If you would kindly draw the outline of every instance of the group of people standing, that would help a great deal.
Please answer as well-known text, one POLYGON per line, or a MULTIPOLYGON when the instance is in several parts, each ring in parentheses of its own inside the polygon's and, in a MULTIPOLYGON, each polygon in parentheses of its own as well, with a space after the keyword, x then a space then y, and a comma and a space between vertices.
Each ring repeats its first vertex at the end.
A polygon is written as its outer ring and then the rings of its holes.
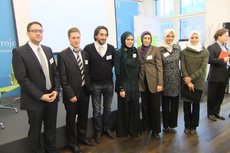
MULTIPOLYGON (((21 87, 21 109, 26 110, 28 115, 29 125, 30 126, 28 136, 31 153, 57 153, 55 145, 56 134, 57 102, 60 100, 58 95, 61 85, 63 94, 63 101, 66 111, 66 129, 67 143, 72 152, 77 153, 81 153, 78 143, 93 146, 93 142, 86 137, 87 129, 89 102, 90 94, 92 99, 93 113, 94 138, 96 143, 101 143, 101 134, 105 134, 113 140, 115 136, 111 130, 111 106, 114 92, 113 73, 113 66, 116 74, 115 90, 118 102, 116 135, 119 137, 137 137, 144 131, 151 134, 156 139, 160 139, 161 123, 160 107, 162 102, 163 132, 174 133, 177 126, 178 110, 182 84, 186 85, 192 93, 196 89, 204 90, 204 86, 208 61, 210 68, 208 79, 209 83, 208 100, 208 117, 213 120, 224 119, 220 114, 220 106, 223 100, 224 93, 228 80, 228 69, 229 57, 218 58, 221 51, 227 51, 226 44, 228 31, 225 29, 221 29, 216 32, 215 37, 216 43, 208 47, 208 51, 204 46, 200 44, 200 33, 194 30, 189 37, 189 43, 185 49, 181 51, 180 46, 175 43, 176 33, 171 29, 165 30, 164 37, 161 45, 158 47, 152 45, 152 36, 150 32, 146 31, 142 33, 141 38, 142 45, 136 49, 134 46, 134 35, 130 32, 124 32, 121 36, 121 47, 116 51, 114 47, 106 42, 109 34, 108 29, 104 26, 98 26, 94 32, 94 42, 85 46, 83 50, 80 47, 81 34, 79 29, 74 27, 68 30, 69 47, 57 54, 57 67, 51 48, 40 44, 43 37, 43 28, 41 23, 35 21, 28 24, 27 29, 27 34, 30 40, 26 44, 17 48, 13 49, 13 56, 12 61, 15 75, 21 87), (43 146, 42 148, 40 135, 43 122, 44 124, 43 146), (141 103, 138 101, 141 97, 141 103)), ((195 134, 199 123, 199 101, 194 102, 189 99, 183 98, 183 103, 185 127, 184 133, 189 134, 195 134)))

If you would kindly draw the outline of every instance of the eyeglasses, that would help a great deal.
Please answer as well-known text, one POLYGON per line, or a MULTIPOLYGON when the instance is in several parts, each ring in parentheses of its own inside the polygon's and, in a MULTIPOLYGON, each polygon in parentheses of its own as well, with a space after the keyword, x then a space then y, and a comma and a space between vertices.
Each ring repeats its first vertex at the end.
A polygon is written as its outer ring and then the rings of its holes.
POLYGON ((43 33, 44 32, 41 28, 41 30, 33 29, 28 32, 36 33, 39 32, 39 33, 43 33))

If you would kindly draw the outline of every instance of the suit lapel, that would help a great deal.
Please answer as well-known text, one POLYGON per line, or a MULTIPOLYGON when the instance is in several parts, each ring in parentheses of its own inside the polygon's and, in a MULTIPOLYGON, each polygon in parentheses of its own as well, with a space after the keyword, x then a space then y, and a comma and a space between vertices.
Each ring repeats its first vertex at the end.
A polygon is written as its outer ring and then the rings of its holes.
POLYGON ((140 63, 144 63, 144 60, 143 60, 141 52, 142 52, 141 47, 140 47, 137 52, 138 52, 138 57, 140 61, 140 63))
POLYGON ((73 61, 75 66, 80 70, 78 63, 73 52, 69 47, 67 50, 67 55, 69 56, 70 60, 72 60, 73 61))
POLYGON ((218 57, 222 49, 221 48, 218 43, 215 43, 216 52, 217 52, 216 54, 218 57))
POLYGON ((30 57, 31 58, 32 58, 35 63, 36 66, 37 64, 42 72, 43 74, 43 71, 40 63, 37 57, 32 49, 29 45, 28 42, 26 46, 27 48, 28 54, 30 57))

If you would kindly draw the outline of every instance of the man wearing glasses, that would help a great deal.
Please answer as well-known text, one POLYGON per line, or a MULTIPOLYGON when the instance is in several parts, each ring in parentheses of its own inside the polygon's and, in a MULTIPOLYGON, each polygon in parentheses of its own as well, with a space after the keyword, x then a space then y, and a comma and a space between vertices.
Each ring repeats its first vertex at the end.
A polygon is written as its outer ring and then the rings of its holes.
POLYGON ((41 23, 35 21, 27 24, 27 34, 29 41, 24 45, 17 48, 13 49, 12 54, 13 52, 12 62, 15 76, 21 87, 21 109, 27 111, 29 127, 28 138, 30 150, 31 153, 57 153, 56 148, 55 142, 56 136, 56 126, 58 99, 59 86, 60 86, 58 74, 52 52, 51 48, 40 44, 43 38, 43 28, 41 23), (43 145, 41 145, 40 141, 42 122, 44 126, 43 145))

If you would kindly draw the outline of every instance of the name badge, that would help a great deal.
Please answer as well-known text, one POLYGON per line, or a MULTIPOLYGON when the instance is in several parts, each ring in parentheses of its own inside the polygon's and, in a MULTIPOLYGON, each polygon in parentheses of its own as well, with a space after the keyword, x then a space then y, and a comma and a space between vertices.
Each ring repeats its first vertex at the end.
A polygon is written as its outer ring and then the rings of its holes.
POLYGON ((150 60, 153 59, 152 55, 148 55, 146 59, 146 60, 150 60))
POLYGON ((137 54, 135 52, 133 55, 133 58, 136 58, 137 56, 137 54))
POLYGON ((52 57, 49 61, 51 65, 52 63, 53 65, 54 60, 52 57))
POLYGON ((111 60, 112 59, 112 55, 108 55, 107 57, 106 55, 106 60, 111 60))
POLYGON ((85 65, 88 65, 88 60, 85 60, 85 65))
POLYGON ((166 53, 163 54, 164 57, 166 57, 170 55, 167 51, 166 53))

